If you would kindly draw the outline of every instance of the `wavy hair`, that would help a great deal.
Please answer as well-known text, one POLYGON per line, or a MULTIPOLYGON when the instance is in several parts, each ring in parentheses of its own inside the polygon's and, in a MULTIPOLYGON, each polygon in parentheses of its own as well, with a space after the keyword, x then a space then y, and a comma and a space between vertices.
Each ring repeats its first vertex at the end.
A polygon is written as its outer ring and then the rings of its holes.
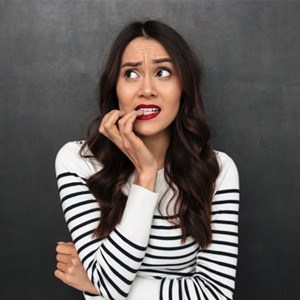
POLYGON ((171 136, 165 159, 164 172, 165 180, 175 194, 168 204, 174 200, 177 214, 175 219, 170 217, 170 222, 177 224, 182 230, 182 241, 184 242, 189 235, 195 238, 202 248, 206 248, 211 241, 212 235, 210 222, 211 218, 211 205, 216 179, 219 173, 219 166, 215 153, 209 143, 210 135, 210 129, 205 119, 200 86, 202 75, 202 69, 196 56, 182 36, 169 26, 159 21, 150 20, 143 23, 139 22, 130 23, 121 31, 114 41, 99 83, 99 102, 100 116, 93 121, 89 127, 87 139, 81 150, 88 146, 96 159, 103 165, 102 169, 87 180, 87 185, 100 204, 101 214, 100 223, 94 234, 101 239, 107 237, 121 220, 127 198, 122 191, 122 187, 126 184, 128 177, 134 172, 134 166, 124 153, 112 142, 107 138, 99 133, 98 129, 103 116, 110 111, 118 108, 118 101, 116 93, 116 87, 122 55, 127 45, 135 38, 142 37, 154 39, 160 43, 169 54, 179 75, 183 88, 178 114, 170 127, 171 136))

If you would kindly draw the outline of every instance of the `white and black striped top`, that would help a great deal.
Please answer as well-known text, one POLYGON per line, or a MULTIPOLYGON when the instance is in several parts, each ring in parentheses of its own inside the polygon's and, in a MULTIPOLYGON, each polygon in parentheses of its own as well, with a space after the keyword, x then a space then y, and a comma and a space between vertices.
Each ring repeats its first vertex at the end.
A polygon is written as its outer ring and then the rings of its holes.
MULTIPOLYGON (((99 222, 100 212, 98 203, 88 189, 86 185, 86 179, 101 169, 102 165, 93 158, 81 157, 78 152, 82 146, 80 142, 68 142, 59 152, 56 159, 56 173, 63 211, 73 241, 89 277, 99 291, 102 296, 94 296, 85 294, 86 299, 174 300, 189 299, 221 300, 226 299, 232 299, 234 291, 238 248, 238 228, 239 186, 237 169, 231 158, 222 152, 216 152, 221 167, 221 171, 216 182, 216 190, 212 205, 212 216, 211 223, 213 235, 213 241, 206 250, 201 250, 193 237, 188 237, 185 243, 181 243, 181 230, 168 221, 166 217, 166 204, 172 195, 170 191, 162 198, 160 213, 158 209, 158 203, 168 187, 165 181, 163 169, 158 171, 156 193, 133 184, 134 174, 129 178, 123 190, 128 197, 122 220, 108 238, 101 241, 93 237, 93 233, 99 222)), ((175 209, 171 205, 168 209, 175 209)), ((87 150, 88 155, 92 154, 87 150)))

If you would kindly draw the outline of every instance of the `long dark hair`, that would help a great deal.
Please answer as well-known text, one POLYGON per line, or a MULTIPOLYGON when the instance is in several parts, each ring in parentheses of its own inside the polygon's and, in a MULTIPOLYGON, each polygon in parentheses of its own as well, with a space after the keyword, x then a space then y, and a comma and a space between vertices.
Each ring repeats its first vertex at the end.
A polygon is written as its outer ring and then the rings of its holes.
POLYGON ((175 207, 178 213, 177 218, 170 218, 170 222, 177 224, 182 228, 182 242, 190 235, 195 238, 202 248, 208 247, 212 237, 210 222, 211 204, 214 191, 215 181, 219 173, 219 166, 214 152, 209 143, 210 130, 204 115, 200 85, 202 77, 202 70, 197 58, 184 39, 175 30, 163 23, 151 20, 143 23, 139 22, 129 23, 119 34, 113 44, 99 83, 99 101, 100 115, 89 127, 87 139, 82 149, 88 146, 95 157, 104 167, 86 181, 90 190, 99 202, 101 211, 101 217, 99 225, 95 233, 98 238, 106 238, 120 221, 125 207, 127 197, 122 193, 122 188, 134 170, 133 164, 119 148, 107 138, 98 132, 99 125, 104 115, 114 109, 118 109, 118 101, 116 93, 116 84, 119 72, 122 55, 127 45, 134 39, 138 37, 144 37, 157 40, 166 50, 169 54, 179 75, 183 88, 179 111, 170 128, 171 136, 165 159, 165 179, 176 196, 175 207))

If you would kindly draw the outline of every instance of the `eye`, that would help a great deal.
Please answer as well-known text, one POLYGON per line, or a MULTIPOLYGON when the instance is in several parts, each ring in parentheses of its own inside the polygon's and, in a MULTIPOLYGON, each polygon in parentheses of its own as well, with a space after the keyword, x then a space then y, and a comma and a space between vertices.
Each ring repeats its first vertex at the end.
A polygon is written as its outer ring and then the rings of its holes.
POLYGON ((155 74, 159 77, 166 78, 171 76, 171 74, 170 70, 166 69, 161 69, 155 74))
POLYGON ((125 77, 131 79, 136 79, 138 76, 137 72, 133 70, 126 70, 124 74, 125 77))

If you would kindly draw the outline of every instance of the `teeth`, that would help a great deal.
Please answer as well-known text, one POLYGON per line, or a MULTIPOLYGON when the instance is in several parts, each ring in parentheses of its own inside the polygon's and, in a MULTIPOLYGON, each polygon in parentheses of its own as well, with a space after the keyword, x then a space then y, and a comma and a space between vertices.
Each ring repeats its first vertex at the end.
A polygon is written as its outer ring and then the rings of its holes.
POLYGON ((147 115, 159 112, 161 110, 157 108, 140 108, 139 111, 142 111, 144 115, 147 115))

